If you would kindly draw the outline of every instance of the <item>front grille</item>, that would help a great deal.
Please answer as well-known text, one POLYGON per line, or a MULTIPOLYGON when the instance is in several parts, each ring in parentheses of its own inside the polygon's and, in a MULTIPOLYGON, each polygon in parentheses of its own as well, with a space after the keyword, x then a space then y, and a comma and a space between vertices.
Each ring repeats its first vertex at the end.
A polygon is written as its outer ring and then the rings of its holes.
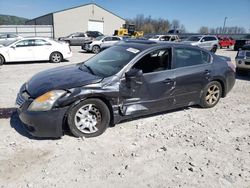
POLYGON ((16 104, 21 107, 23 105, 25 101, 29 99, 29 97, 30 97, 28 93, 24 91, 25 92, 22 92, 20 91, 17 96, 16 100, 16 104))
POLYGON ((250 62, 245 62, 245 65, 250 65, 250 62))

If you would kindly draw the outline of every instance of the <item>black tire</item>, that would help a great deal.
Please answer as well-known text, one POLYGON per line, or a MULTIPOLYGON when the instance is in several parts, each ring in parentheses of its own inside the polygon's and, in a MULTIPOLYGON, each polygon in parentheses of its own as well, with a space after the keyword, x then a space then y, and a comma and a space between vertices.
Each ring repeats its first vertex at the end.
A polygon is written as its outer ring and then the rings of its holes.
POLYGON ((204 108, 211 108, 215 106, 219 101, 221 97, 222 93, 222 87, 220 83, 216 81, 212 81, 205 87, 202 95, 201 98, 200 106, 204 108))
POLYGON ((99 99, 87 99, 74 106, 69 112, 67 121, 68 121, 69 128, 72 134, 77 137, 95 137, 101 135, 106 129, 109 126, 110 122, 110 112, 107 106, 104 102, 99 99), (79 125, 75 124, 79 123, 79 125))
POLYGON ((61 53, 59 52, 53 52, 52 54, 51 52, 50 58, 50 62, 53 63, 60 63, 63 59, 63 57, 61 53))
POLYGON ((100 47, 98 45, 94 45, 92 48, 92 52, 96 54, 98 54, 100 51, 100 47))
POLYGON ((211 52, 216 53, 218 47, 217 47, 215 44, 211 50, 211 52))
POLYGON ((5 62, 5 60, 3 56, 1 54, 0 57, 0 66, 4 64, 5 62))
POLYGON ((236 71, 237 75, 242 76, 247 76, 248 75, 248 71, 240 69, 236 69, 236 71))

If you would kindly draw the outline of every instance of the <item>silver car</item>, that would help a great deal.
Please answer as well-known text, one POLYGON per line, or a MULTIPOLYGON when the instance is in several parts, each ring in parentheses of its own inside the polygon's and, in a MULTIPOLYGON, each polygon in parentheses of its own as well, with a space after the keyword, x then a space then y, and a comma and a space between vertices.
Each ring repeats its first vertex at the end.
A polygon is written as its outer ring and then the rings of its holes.
POLYGON ((93 41, 82 46, 82 49, 86 51, 90 51, 96 54, 100 52, 102 47, 104 49, 105 49, 112 46, 118 42, 121 41, 121 38, 116 36, 102 36, 95 38, 93 41))
POLYGON ((250 74, 250 45, 248 45, 249 47, 249 49, 245 49, 238 51, 236 58, 235 57, 236 63, 236 67, 237 73, 238 75, 242 75, 243 76, 248 75, 249 72, 250 74))
POLYGON ((213 35, 195 35, 197 36, 192 36, 188 38, 184 41, 181 43, 185 44, 189 44, 193 46, 197 46, 208 50, 214 53, 217 51, 219 45, 219 41, 217 37, 213 35))
POLYGON ((24 38, 16 34, 2 33, 0 35, 0 45, 4 45, 10 43, 12 41, 14 41, 22 38, 24 38))

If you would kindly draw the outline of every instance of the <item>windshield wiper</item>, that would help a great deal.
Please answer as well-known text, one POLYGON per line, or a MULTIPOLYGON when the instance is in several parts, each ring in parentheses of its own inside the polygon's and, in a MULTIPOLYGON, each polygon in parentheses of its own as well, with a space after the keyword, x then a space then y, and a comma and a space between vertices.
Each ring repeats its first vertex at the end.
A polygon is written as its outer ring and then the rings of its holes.
POLYGON ((91 67, 85 64, 82 65, 84 66, 89 70, 91 74, 96 75, 91 67))

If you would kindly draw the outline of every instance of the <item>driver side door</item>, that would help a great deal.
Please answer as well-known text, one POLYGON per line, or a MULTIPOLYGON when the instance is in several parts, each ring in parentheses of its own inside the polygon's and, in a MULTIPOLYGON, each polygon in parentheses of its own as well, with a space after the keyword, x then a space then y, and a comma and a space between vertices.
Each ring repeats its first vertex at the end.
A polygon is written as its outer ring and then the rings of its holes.
POLYGON ((172 94, 175 87, 175 79, 174 72, 170 69, 171 59, 171 50, 167 48, 155 50, 145 55, 132 66, 132 68, 125 73, 125 77, 121 79, 120 88, 121 100, 123 105, 122 110, 123 115, 138 115, 152 113, 164 110, 169 109, 173 106, 174 101, 174 97, 172 94))

